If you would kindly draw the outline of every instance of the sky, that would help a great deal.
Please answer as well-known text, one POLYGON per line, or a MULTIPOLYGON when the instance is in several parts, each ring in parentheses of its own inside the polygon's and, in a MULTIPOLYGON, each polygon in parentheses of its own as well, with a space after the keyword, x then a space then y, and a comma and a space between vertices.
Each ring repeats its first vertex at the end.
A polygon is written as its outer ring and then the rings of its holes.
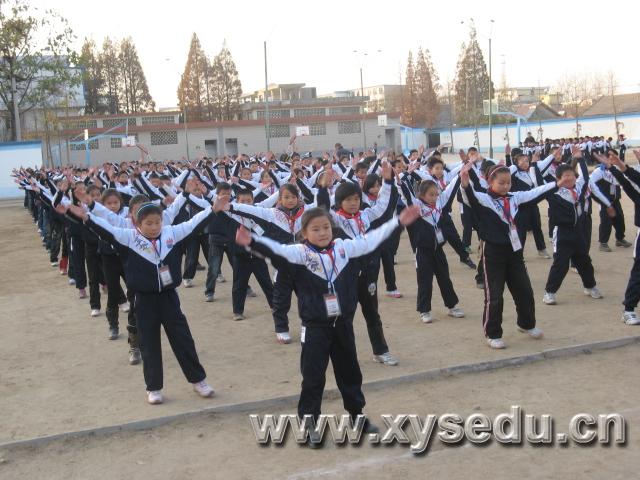
POLYGON ((409 50, 428 49, 441 82, 453 81, 461 43, 468 39, 470 20, 474 21, 486 61, 488 54, 488 37, 492 39, 492 62, 494 85, 499 86, 503 70, 509 86, 553 86, 565 75, 615 72, 620 92, 640 91, 640 61, 636 61, 637 32, 636 23, 640 13, 640 5, 633 2, 558 1, 540 0, 533 2, 458 0, 443 2, 376 1, 360 2, 325 0, 319 2, 281 1, 262 2, 234 1, 134 1, 112 0, 100 3, 83 0, 29 0, 31 5, 41 9, 51 8, 67 18, 77 37, 78 52, 85 37, 93 38, 99 46, 106 35, 116 39, 131 36, 137 48, 150 90, 157 107, 171 107, 177 104, 176 91, 186 60, 192 33, 196 32, 206 53, 213 58, 225 40, 235 61, 245 94, 264 87, 263 41, 268 41, 268 83, 301 83, 316 87, 319 94, 359 87, 361 66, 365 86, 398 83, 404 76, 409 50))

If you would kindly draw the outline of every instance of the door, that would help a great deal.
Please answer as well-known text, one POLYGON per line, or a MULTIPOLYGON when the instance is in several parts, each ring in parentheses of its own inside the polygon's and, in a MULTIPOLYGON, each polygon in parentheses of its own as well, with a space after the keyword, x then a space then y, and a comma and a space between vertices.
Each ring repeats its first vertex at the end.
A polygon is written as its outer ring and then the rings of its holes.
POLYGON ((225 154, 230 156, 239 154, 238 153, 238 147, 237 138, 226 138, 225 141, 225 154))
POLYGON ((204 145, 205 143, 205 155, 208 157, 215 158, 218 156, 217 141, 218 140, 205 140, 204 145))

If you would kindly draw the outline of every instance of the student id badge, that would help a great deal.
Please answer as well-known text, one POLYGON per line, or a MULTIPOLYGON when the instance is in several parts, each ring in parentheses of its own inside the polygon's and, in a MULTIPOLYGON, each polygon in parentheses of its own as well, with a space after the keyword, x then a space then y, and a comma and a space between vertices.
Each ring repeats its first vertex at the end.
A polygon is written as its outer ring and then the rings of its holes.
POLYGON ((439 244, 441 244, 445 242, 445 241, 442 230, 440 228, 436 227, 435 228, 435 233, 438 245, 439 244))
POLYGON ((521 249, 522 249, 521 241, 520 240, 517 229, 515 225, 510 225, 510 230, 509 235, 513 250, 515 252, 521 249))
POLYGON ((615 197, 616 193, 616 188, 615 184, 611 183, 610 186, 610 195, 614 197, 615 197))
POLYGON ((580 217, 581 217, 583 212, 581 203, 580 205, 579 203, 576 208, 577 216, 580 217))
POLYGON ((173 283, 172 277, 168 266, 164 265, 159 267, 159 274, 162 286, 167 287, 173 283))
POLYGON ((265 232, 264 229, 259 226, 260 225, 255 224, 253 227, 253 231, 259 236, 263 236, 265 232))
POLYGON ((328 317, 337 317, 341 315, 341 311, 337 296, 334 294, 331 293, 323 295, 328 317))

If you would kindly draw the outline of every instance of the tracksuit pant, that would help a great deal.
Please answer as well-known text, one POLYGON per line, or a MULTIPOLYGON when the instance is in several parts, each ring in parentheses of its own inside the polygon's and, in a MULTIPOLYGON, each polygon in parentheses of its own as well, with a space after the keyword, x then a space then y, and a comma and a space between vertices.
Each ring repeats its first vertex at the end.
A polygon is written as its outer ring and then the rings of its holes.
POLYGON ((396 277, 394 262, 394 258, 399 246, 401 231, 399 228, 397 231, 393 233, 391 237, 384 241, 380 248, 383 271, 386 287, 386 291, 388 292, 397 290, 396 277))
POLYGON ((612 207, 615 209, 616 215, 613 219, 609 217, 604 206, 601 206, 600 211, 599 241, 601 244, 608 243, 611 233, 612 227, 615 228, 615 236, 616 240, 623 240, 625 236, 625 227, 624 214, 619 199, 612 202, 612 207))
POLYGON ((352 418, 362 413, 365 403, 365 399, 362 390, 362 376, 357 357, 353 324, 353 316, 348 318, 338 317, 334 325, 324 326, 303 326, 304 334, 302 338, 302 346, 300 363, 302 376, 302 387, 298 405, 298 414, 301 419, 306 415, 312 415, 316 421, 321 412, 322 398, 325 385, 327 367, 330 358, 338 388, 341 393, 345 410, 351 414, 352 418))
POLYGON ((450 278, 447 259, 441 244, 434 249, 418 248, 416 252, 416 265, 418 289, 417 296, 417 311, 421 313, 430 312, 432 308, 433 278, 435 276, 439 286, 444 303, 447 308, 453 308, 459 301, 450 278))
MULTIPOLYGON (((119 305, 126 302, 127 298, 121 286, 120 279, 124 280, 124 272, 119 255, 102 255, 103 267, 107 289, 107 305, 105 313, 110 327, 115 328, 119 328, 119 305)), ((130 304, 130 310, 134 306, 130 304)), ((135 322, 133 326, 135 327, 135 322)))
POLYGON ((358 278, 358 300, 367 325, 368 334, 374 355, 381 355, 389 351, 384 334, 381 320, 378 309, 377 283, 380 265, 380 260, 375 258, 375 253, 373 259, 368 261, 366 266, 362 270, 358 278))
POLYGON ((517 325, 521 328, 526 330, 534 328, 536 323, 535 316, 535 302, 530 281, 524 261, 522 248, 515 253, 510 245, 502 245, 484 241, 482 254, 484 269, 485 296, 483 318, 483 329, 486 337, 492 339, 502 338, 502 321, 504 288, 506 284, 512 295, 516 307, 517 317, 517 325))
POLYGON ((461 220, 463 227, 462 243, 463 243, 465 247, 470 247, 472 240, 473 226, 474 226, 472 209, 467 206, 462 206, 461 220))
POLYGON ((167 338, 186 379, 191 383, 200 382, 206 378, 206 373, 199 361, 194 342, 186 318, 180 308, 180 301, 175 289, 155 293, 144 293, 136 292, 135 301, 138 333, 143 364, 143 370, 147 391, 161 390, 163 386, 163 370, 161 340, 161 326, 164 328, 167 338))
POLYGON ((556 227, 554 233, 554 247, 553 262, 550 270, 545 288, 545 292, 556 293, 559 289, 569 269, 571 262, 578 271, 583 283, 584 288, 592 289, 596 284, 592 262, 588 252, 586 239, 583 237, 584 233, 584 227, 581 222, 575 227, 556 227))
POLYGON ((293 282, 289 274, 286 270, 278 270, 273 288, 272 305, 272 314, 276 333, 283 333, 289 331, 288 313, 291 307, 291 300, 294 289, 293 282))
POLYGON ((623 303, 625 307, 625 311, 633 311, 640 300, 640 238, 639 240, 640 233, 640 229, 636 238, 634 249, 634 262, 631 270, 627 287, 625 293, 625 297, 623 303))
POLYGON ((233 261, 233 255, 229 246, 225 243, 217 243, 209 239, 208 264, 207 276, 205 284, 205 295, 214 295, 215 293, 217 277, 221 274, 221 265, 225 251, 231 264, 233 261))
POLYGON ((87 285, 87 277, 85 267, 85 243, 80 235, 69 235, 70 245, 70 253, 69 257, 70 267, 69 277, 74 279, 76 283, 75 285, 77 289, 84 289, 87 285))
POLYGON ((467 252, 453 221, 449 215, 447 215, 442 217, 441 226, 444 238, 459 256, 461 262, 466 261, 469 257, 468 251, 467 252))
POLYGON ((518 228, 521 232, 520 236, 523 249, 525 247, 527 232, 531 231, 534 237, 537 251, 546 250, 546 245, 544 235, 542 231, 540 213, 537 205, 523 205, 518 212, 517 223, 523 222, 523 228, 518 228))
POLYGON ((90 308, 100 310, 101 308, 100 285, 105 283, 103 273, 101 257, 98 251, 98 244, 96 244, 85 242, 85 258, 89 283, 89 298, 90 308))
MULTIPOLYGON (((64 235, 64 226, 62 222, 58 220, 51 219, 50 224, 51 235, 50 246, 50 263, 56 262, 60 259, 58 257, 60 252, 62 240, 64 235)), ((63 250, 62 255, 63 257, 67 256, 63 250)))
POLYGON ((190 237, 187 241, 185 256, 184 271, 183 278, 191 280, 195 277, 196 269, 198 263, 199 253, 201 249, 205 258, 208 263, 209 257, 209 243, 207 234, 201 234, 190 237))
POLYGON ((270 307, 272 308, 273 286, 265 260, 256 256, 244 255, 234 255, 233 268, 233 282, 232 293, 233 313, 240 314, 244 313, 245 302, 251 273, 255 276, 267 300, 270 307))

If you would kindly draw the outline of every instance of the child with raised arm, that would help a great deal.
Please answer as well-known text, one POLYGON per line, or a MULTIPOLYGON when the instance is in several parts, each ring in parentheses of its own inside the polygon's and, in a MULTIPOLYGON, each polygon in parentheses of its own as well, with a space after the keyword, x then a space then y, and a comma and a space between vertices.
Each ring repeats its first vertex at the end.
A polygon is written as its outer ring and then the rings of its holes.
MULTIPOLYGON (((305 419, 309 430, 320 414, 327 366, 331 358, 336 381, 343 398, 344 406, 354 420, 361 414, 365 405, 365 399, 361 389, 362 377, 357 357, 353 327, 353 319, 358 302, 357 280, 360 266, 356 259, 373 251, 401 225, 409 225, 417 219, 419 212, 418 207, 409 207, 398 217, 369 232, 366 236, 345 240, 333 237, 331 215, 323 208, 312 208, 304 213, 301 223, 302 244, 284 245, 267 237, 249 233, 246 229, 239 229, 236 239, 239 244, 270 258, 279 270, 287 270, 295 287, 298 299, 298 311, 302 321, 301 338, 302 347, 301 356, 302 389, 298 405, 298 416, 305 419)), ((320 446, 321 439, 311 431, 310 446, 320 446)), ((364 432, 376 431, 375 427, 365 421, 364 432)))
POLYGON ((186 318, 182 312, 176 288, 181 282, 182 242, 195 232, 203 228, 214 211, 220 211, 223 205, 217 202, 210 209, 204 210, 186 222, 176 225, 163 225, 162 213, 159 207, 151 203, 142 204, 136 211, 135 229, 114 227, 106 221, 91 213, 86 213, 81 207, 73 206, 68 209, 102 238, 114 244, 120 253, 123 262, 127 287, 135 292, 136 319, 142 357, 144 376, 147 389, 147 399, 150 404, 162 404, 163 371, 160 330, 163 326, 170 344, 185 376, 200 396, 211 397, 215 393, 207 382, 205 372, 199 361, 186 318))
POLYGON ((502 336, 502 319, 504 286, 508 286, 516 306, 518 329, 536 339, 543 337, 542 331, 536 327, 535 304, 531 283, 524 263, 521 239, 516 224, 516 220, 520 205, 531 202, 538 202, 544 198, 546 194, 569 184, 568 179, 563 178, 555 184, 550 183, 527 191, 511 192, 511 174, 508 167, 501 165, 492 167, 487 173, 488 193, 476 192, 469 179, 469 170, 473 167, 471 162, 460 171, 461 181, 467 201, 477 214, 479 225, 479 236, 483 240, 482 257, 484 272, 484 289, 485 295, 483 321, 484 334, 490 347, 496 349, 506 348, 502 336))

